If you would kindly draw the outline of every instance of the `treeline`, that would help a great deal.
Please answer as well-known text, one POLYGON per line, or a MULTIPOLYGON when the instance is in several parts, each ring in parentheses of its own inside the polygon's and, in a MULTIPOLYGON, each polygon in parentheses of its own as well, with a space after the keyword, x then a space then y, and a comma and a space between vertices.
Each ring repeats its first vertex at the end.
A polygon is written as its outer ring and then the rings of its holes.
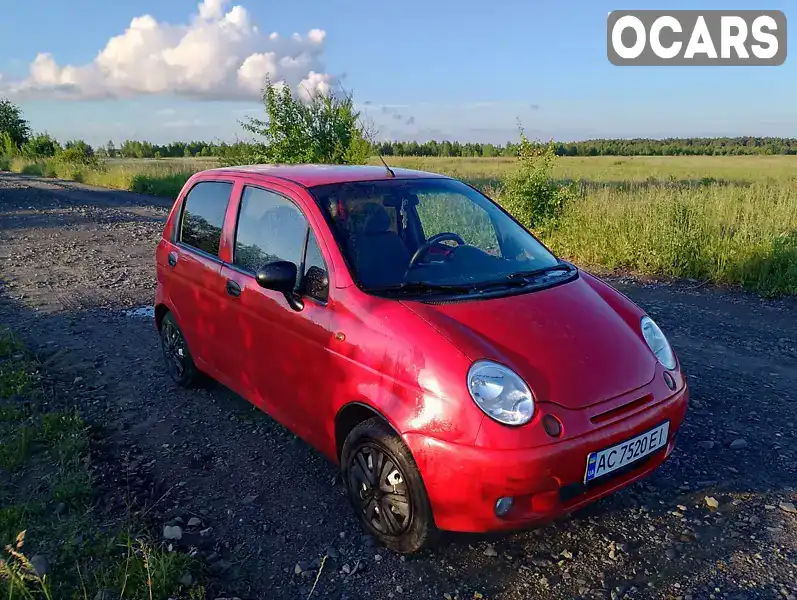
MULTIPOLYGON (((727 138, 599 139, 574 142, 555 142, 555 151, 558 156, 667 156, 690 155, 797 155, 797 139, 789 138, 743 137, 727 138)), ((372 149, 374 154, 378 152, 385 156, 436 157, 514 157, 518 155, 519 146, 515 143, 500 145, 485 143, 463 143, 455 141, 437 141, 433 140, 421 143, 416 141, 387 141, 374 144, 372 149)), ((100 153, 111 157, 134 158, 201 157, 222 157, 231 155, 249 147, 244 141, 235 143, 194 141, 190 142, 174 142, 164 145, 153 144, 146 141, 124 141, 118 148, 111 142, 99 149, 100 153)), ((548 144, 538 143, 540 149, 548 144)))
POLYGON ((163 145, 155 144, 145 141, 126 140, 117 148, 113 141, 109 141, 106 145, 98 149, 103 154, 109 157, 132 158, 164 158, 219 157, 227 155, 249 146, 242 142, 231 144, 224 142, 207 142, 201 141, 179 142, 173 142, 163 145))
MULTIPOLYGON (((776 155, 797 155, 797 139, 787 138, 671 138, 667 139, 601 139, 573 142, 554 142, 555 153, 559 156, 578 156, 582 157, 603 156, 776 155)), ((32 135, 21 146, 12 146, 9 136, 0 136, 0 153, 13 154, 18 154, 30 158, 54 156, 68 150, 76 155, 98 158, 134 158, 157 159, 162 158, 229 157, 245 155, 252 152, 256 147, 245 142, 230 143, 197 141, 156 144, 147 141, 127 140, 116 146, 112 140, 102 146, 92 147, 83 140, 72 140, 62 144, 47 134, 32 135)), ((373 144, 370 152, 375 155, 406 157, 518 157, 519 145, 514 143, 503 145, 439 141, 417 142, 396 141, 373 144)), ((539 149, 547 148, 548 144, 531 142, 531 145, 539 149)))
MULTIPOLYGON (((667 156, 690 155, 797 155, 797 138, 748 137, 725 138, 599 139, 571 142, 555 142, 555 153, 560 156, 667 156)), ((430 141, 422 143, 395 141, 378 143, 375 148, 384 156, 453 157, 475 157, 518 156, 518 144, 511 143, 504 145, 430 141)), ((537 144, 540 148, 548 144, 537 144)))

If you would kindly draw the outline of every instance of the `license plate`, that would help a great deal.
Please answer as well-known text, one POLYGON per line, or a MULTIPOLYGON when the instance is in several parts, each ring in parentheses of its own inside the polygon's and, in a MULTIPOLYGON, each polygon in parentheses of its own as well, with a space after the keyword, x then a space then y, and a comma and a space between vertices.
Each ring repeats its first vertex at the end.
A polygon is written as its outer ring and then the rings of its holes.
POLYGON ((588 482, 608 474, 648 455, 663 447, 667 444, 669 425, 669 420, 644 433, 611 447, 592 453, 588 455, 586 472, 584 482, 588 482))

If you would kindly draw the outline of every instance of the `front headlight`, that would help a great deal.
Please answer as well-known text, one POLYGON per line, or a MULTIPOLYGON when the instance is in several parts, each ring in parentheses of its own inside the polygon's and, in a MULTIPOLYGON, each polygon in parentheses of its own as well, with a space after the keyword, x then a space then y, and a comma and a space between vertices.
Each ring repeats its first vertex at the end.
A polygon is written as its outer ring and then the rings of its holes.
POLYGON ((531 420, 535 409, 533 395, 524 381, 510 369, 500 364, 486 360, 475 361, 469 370, 467 380, 468 389, 474 401, 485 414, 503 424, 516 426, 525 424, 531 420))
POLYGON ((676 360, 675 355, 671 347, 662 331, 654 321, 650 317, 644 316, 641 320, 641 328, 643 336, 649 347, 653 353, 664 367, 673 370, 676 366, 676 360))

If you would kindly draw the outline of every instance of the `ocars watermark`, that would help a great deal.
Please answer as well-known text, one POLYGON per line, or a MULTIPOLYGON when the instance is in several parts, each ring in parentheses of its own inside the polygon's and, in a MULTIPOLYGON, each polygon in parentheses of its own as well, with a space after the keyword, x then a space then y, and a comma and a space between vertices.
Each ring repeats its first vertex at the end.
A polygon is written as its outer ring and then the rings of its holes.
POLYGON ((609 13, 607 24, 607 52, 610 62, 617 65, 654 66, 665 65, 749 65, 776 66, 784 63, 787 52, 787 22, 785 14, 778 10, 620 10, 609 13))

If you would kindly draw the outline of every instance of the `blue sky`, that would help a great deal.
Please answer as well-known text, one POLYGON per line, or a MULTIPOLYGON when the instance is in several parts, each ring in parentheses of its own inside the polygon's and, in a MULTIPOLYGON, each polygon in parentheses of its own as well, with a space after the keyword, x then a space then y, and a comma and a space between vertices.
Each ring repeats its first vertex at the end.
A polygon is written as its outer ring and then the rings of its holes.
MULTIPOLYGON (((343 2, 237 0, 247 11, 246 20, 264 35, 277 31, 284 41, 296 31, 303 37, 290 50, 285 44, 261 49, 254 41, 245 54, 269 50, 292 53, 328 79, 341 80, 375 124, 381 138, 424 139, 503 142, 515 137, 518 118, 534 137, 568 140, 595 137, 753 135, 797 136, 797 80, 793 58, 780 67, 615 67, 606 59, 605 32, 607 12, 620 8, 685 8, 684 4, 638 0, 631 4, 591 0, 496 0, 492 2, 409 0, 394 4, 347 0, 343 2)), ((258 103, 231 92, 238 63, 221 74, 213 95, 195 91, 203 77, 195 74, 189 96, 169 94, 170 80, 156 81, 155 71, 133 57, 122 77, 147 79, 156 91, 100 99, 107 86, 93 70, 81 76, 99 92, 68 100, 45 89, 15 97, 35 130, 48 131, 60 139, 81 137, 95 144, 132 138, 163 142, 180 139, 232 139, 243 134, 237 121, 246 114, 258 114, 258 103)), ((120 2, 102 0, 9 0, 5 12, 15 17, 0 21, 0 88, 28 78, 30 65, 39 53, 51 53, 53 65, 90 65, 112 37, 125 33, 134 17, 150 14, 158 24, 188 24, 198 11, 197 2, 184 0, 120 2)), ((710 0, 687 8, 749 9, 757 3, 710 0)), ((783 10, 789 19, 797 16, 793 2, 774 0, 766 8, 783 10)), ((299 81, 306 73, 294 63, 287 77, 299 81)), ((61 81, 72 76, 58 70, 61 81)), ((201 47, 194 48, 192 57, 201 55, 201 47)), ((222 6, 225 14, 236 2, 222 6)), ((790 31, 789 45, 797 49, 790 31)))

